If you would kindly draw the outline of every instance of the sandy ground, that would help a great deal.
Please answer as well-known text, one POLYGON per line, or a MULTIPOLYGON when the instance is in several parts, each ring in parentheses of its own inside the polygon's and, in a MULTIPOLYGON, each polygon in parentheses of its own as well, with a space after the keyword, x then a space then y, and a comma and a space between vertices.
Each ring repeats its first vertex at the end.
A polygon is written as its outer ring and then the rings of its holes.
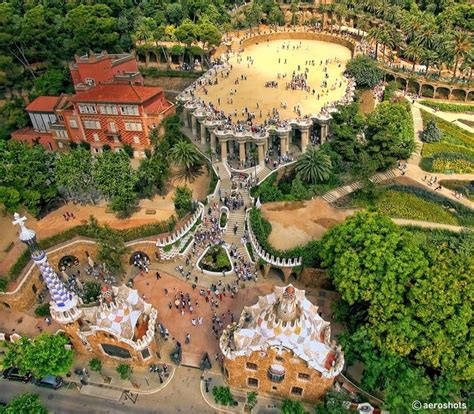
POLYGON ((292 111, 295 105, 300 104, 302 115, 318 113, 324 104, 338 100, 343 97, 346 87, 346 83, 342 75, 345 68, 345 62, 350 59, 350 51, 345 46, 313 40, 276 40, 250 46, 241 53, 241 63, 237 63, 238 56, 231 57, 230 62, 233 66, 230 76, 226 78, 218 77, 218 85, 208 86, 208 96, 201 90, 196 94, 206 101, 210 101, 218 108, 229 114, 237 109, 239 119, 244 119, 241 115, 242 109, 246 107, 251 111, 255 112, 257 121, 262 120, 266 117, 268 111, 275 107, 279 109, 281 117, 285 119, 295 118, 296 114, 292 111), (309 68, 307 84, 316 91, 316 95, 300 90, 285 90, 285 83, 291 80, 292 72, 304 73, 305 68, 309 68), (341 65, 334 61, 327 65, 329 76, 328 80, 329 91, 322 89, 321 84, 325 75, 323 71, 325 59, 334 59, 340 59, 341 65), (237 93, 232 96, 233 104, 227 104, 227 98, 231 89, 237 89, 237 93), (265 88, 265 82, 274 81, 279 82, 278 88, 265 88), (243 74, 247 76, 247 80, 241 81, 236 86, 233 82, 243 74), (287 79, 277 79, 277 73, 287 73, 287 79), (305 66, 305 61, 315 60, 315 66, 305 66), (259 118, 259 111, 256 106, 258 101, 264 118, 259 118), (280 108, 280 102, 287 102, 287 110, 280 108), (248 66, 247 57, 254 59, 254 64, 248 66), (281 47, 290 44, 290 51, 281 47), (336 90, 330 90, 333 84, 337 85, 336 90), (317 99, 317 93, 321 94, 320 100, 317 99), (342 87, 338 86, 342 79, 342 87), (292 48, 300 45, 299 49, 292 48), (221 102, 218 106, 218 97, 221 102))
POLYGON ((318 198, 313 200, 301 202, 276 202, 264 204, 262 207, 263 216, 272 224, 272 231, 269 237, 269 241, 276 249, 289 249, 306 243, 314 239, 318 240, 331 227, 341 222, 347 217, 353 213, 351 210, 336 209, 324 200, 318 198))
MULTIPOLYGON (((105 202, 93 206, 89 205, 84 206, 68 203, 55 210, 38 220, 26 214, 28 218, 28 226, 36 231, 39 239, 46 238, 82 223, 86 223, 92 214, 101 224, 109 224, 112 228, 123 229, 165 220, 175 214, 173 199, 176 186, 185 184, 183 180, 174 179, 166 196, 156 196, 152 199, 145 199, 140 201, 139 210, 128 219, 119 219, 112 213, 107 212, 107 206, 105 202), (65 212, 71 212, 77 218, 67 221, 62 217, 65 212), (146 209, 156 209, 156 214, 146 214, 146 209)), ((8 215, 0 217, 0 226, 2 230, 0 238, 0 276, 5 275, 21 253, 26 248, 17 238, 17 229, 11 224, 12 218, 8 215), (4 250, 13 242, 14 246, 8 253, 4 250)), ((201 174, 192 183, 185 183, 193 192, 193 198, 200 200, 206 198, 210 178, 204 166, 201 174)))

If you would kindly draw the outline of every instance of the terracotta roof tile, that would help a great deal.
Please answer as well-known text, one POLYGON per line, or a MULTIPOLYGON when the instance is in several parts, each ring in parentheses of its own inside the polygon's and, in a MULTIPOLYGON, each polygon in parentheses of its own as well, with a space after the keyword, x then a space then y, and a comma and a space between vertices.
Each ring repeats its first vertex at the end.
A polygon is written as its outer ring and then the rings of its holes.
POLYGON ((104 85, 99 85, 88 90, 77 94, 72 99, 73 102, 100 102, 123 103, 143 103, 162 92, 162 88, 156 87, 149 87, 133 85, 109 84, 102 84, 104 85))
POLYGON ((54 109, 57 103, 60 98, 59 96, 40 96, 32 101, 26 108, 27 111, 36 112, 54 112, 54 109))

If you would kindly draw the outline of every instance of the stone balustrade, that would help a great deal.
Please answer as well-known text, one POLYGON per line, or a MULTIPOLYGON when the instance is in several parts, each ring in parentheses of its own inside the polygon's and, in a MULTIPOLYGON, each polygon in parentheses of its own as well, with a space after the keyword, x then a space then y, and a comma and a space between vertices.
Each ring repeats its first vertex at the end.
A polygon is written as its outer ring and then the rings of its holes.
POLYGON ((249 237, 253 250, 261 259, 273 266, 280 268, 291 268, 303 265, 302 264, 302 257, 285 259, 287 258, 274 257, 276 256, 271 255, 262 248, 253 232, 250 222, 250 217, 248 213, 246 219, 246 220, 249 237))
POLYGON ((163 247, 174 243, 180 239, 195 225, 199 218, 203 219, 204 210, 204 206, 202 203, 198 203, 198 207, 194 213, 191 217, 180 229, 176 230, 167 236, 163 238, 156 241, 156 247, 163 247))

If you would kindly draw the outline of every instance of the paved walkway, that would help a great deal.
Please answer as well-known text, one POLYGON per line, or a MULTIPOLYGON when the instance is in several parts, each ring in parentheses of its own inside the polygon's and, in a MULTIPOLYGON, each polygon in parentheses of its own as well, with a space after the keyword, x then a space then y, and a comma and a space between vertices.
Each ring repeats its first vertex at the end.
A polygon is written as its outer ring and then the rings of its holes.
POLYGON ((459 121, 461 119, 470 121, 474 123, 474 116, 473 114, 453 112, 436 111, 433 109, 420 103, 420 101, 424 99, 420 99, 415 102, 415 106, 438 117, 459 127, 471 133, 474 133, 474 129, 468 125, 464 123, 459 121))
POLYGON ((465 227, 431 222, 415 220, 403 219, 392 218, 392 221, 399 225, 405 226, 407 225, 411 225, 424 228, 438 229, 442 229, 447 230, 454 232, 470 231, 472 229, 465 227))

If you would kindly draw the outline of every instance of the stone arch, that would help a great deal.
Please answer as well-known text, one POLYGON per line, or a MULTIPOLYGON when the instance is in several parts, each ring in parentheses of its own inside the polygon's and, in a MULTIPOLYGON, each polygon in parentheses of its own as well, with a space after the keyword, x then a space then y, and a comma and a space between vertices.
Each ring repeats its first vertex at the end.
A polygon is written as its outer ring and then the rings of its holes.
POLYGON ((467 95, 467 100, 470 101, 474 101, 474 91, 470 91, 467 95))
POLYGON ((151 262, 149 256, 145 253, 142 251, 134 251, 130 257, 129 262, 130 265, 133 265, 136 260, 138 262, 136 263, 144 262, 142 263, 147 263, 149 264, 151 262))
POLYGON ((466 99, 466 90, 460 89, 455 89, 453 90, 451 95, 453 100, 461 101, 465 101, 466 99))
POLYGON ((2 309, 7 309, 7 310, 11 308, 10 304, 9 304, 6 302, 0 302, 0 305, 4 308, 2 309))
POLYGON ((150 51, 149 54, 149 63, 153 63, 157 64, 159 60, 159 59, 156 53, 152 51, 150 51))
POLYGON ((79 260, 76 256, 70 255, 66 255, 61 257, 58 263, 58 269, 62 271, 63 267, 66 269, 72 266, 77 265, 81 262, 79 260))
POLYGON ((141 52, 137 52, 136 54, 137 60, 140 63, 145 64, 147 59, 146 56, 146 51, 145 53, 141 52))
POLYGON ((435 89, 434 89, 433 85, 429 84, 423 84, 421 88, 421 96, 424 97, 429 98, 433 98, 434 96, 435 89))
POLYGON ((440 86, 436 88, 436 92, 434 98, 437 99, 448 99, 449 97, 450 92, 449 88, 440 86))
POLYGON ((396 80, 395 76, 393 74, 387 73, 385 75, 385 81, 387 82, 391 82, 396 80))
POLYGON ((297 146, 300 151, 302 150, 301 139, 301 130, 298 128, 294 128, 291 133, 292 138, 291 141, 291 145, 297 146))
POLYGON ((398 77, 397 79, 396 77, 396 81, 400 84, 402 89, 404 90, 408 87, 408 83, 406 79, 402 77, 398 77))
POLYGON ((285 274, 282 269, 279 268, 274 266, 271 266, 269 272, 269 276, 273 276, 284 282, 285 282, 285 274))
POLYGON ((418 94, 420 90, 420 84, 418 81, 414 80, 408 80, 408 92, 416 94, 418 94))

